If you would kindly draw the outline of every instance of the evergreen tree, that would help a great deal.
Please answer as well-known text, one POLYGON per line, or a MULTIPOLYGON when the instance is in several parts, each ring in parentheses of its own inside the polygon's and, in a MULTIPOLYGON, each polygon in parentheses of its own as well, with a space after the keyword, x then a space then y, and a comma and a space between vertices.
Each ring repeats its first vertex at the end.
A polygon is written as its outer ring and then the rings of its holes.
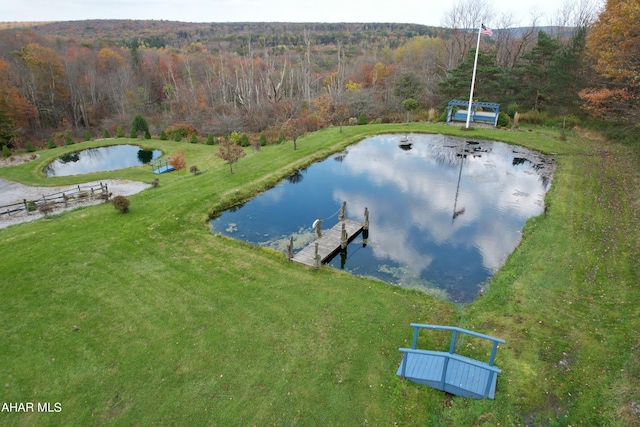
POLYGON ((513 84, 512 88, 514 95, 514 101, 526 109, 541 110, 549 100, 551 95, 551 89, 549 84, 548 75, 549 69, 553 63, 553 59, 560 47, 558 42, 552 38, 543 31, 539 31, 538 35, 537 44, 528 52, 522 56, 514 68, 513 73, 513 84))
MULTIPOLYGON (((507 95, 505 88, 507 85, 505 76, 496 64, 494 50, 486 51, 479 50, 478 55, 474 92, 474 100, 489 102, 497 102, 502 103, 506 101, 507 95)), ((475 49, 471 49, 466 60, 461 63, 454 69, 450 71, 450 77, 439 83, 442 92, 445 96, 447 102, 452 99, 457 99, 466 100, 469 98, 473 74, 473 70, 475 58, 475 49)))
POLYGON ((554 112, 561 114, 577 113, 580 109, 580 101, 578 93, 586 87, 587 83, 587 68, 585 59, 586 39, 587 29, 583 27, 576 32, 568 44, 560 48, 553 58, 553 61, 548 70, 548 86, 550 109, 554 112))
POLYGON ((145 134, 149 129, 147 120, 140 114, 134 116, 132 123, 131 138, 135 138, 139 135, 145 134))

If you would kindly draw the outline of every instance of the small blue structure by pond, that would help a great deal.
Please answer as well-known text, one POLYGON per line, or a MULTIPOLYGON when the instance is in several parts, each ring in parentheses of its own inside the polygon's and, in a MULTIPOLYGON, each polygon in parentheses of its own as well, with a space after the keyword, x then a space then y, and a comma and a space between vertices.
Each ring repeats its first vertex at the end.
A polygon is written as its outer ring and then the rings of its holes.
POLYGON ((115 170, 144 165, 159 157, 163 153, 159 150, 145 150, 138 146, 134 145, 124 144, 87 149, 76 152, 68 153, 53 161, 44 168, 43 173, 48 177, 77 175, 98 172, 115 170))
POLYGON ((175 169, 168 161, 167 159, 158 159, 150 163, 152 170, 153 174, 160 174, 168 172, 174 171, 175 169))
MULTIPOLYGON (((471 109, 470 123, 479 122, 489 123, 496 127, 500 110, 500 104, 485 102, 472 102, 471 109)), ((468 109, 469 105, 468 101, 457 100, 453 100, 448 103, 447 118, 447 123, 454 121, 461 121, 466 123, 468 115, 468 109), (466 109, 458 109, 455 107, 463 107, 466 109)))
POLYGON ((493 399, 495 395, 497 377, 501 370, 494 366, 495 356, 499 344, 506 342, 502 339, 482 334, 456 327, 419 324, 410 324, 414 329, 412 348, 400 348, 403 358, 396 374, 417 383, 425 385, 460 396, 481 399, 487 398, 493 399), (493 344, 488 362, 479 361, 459 354, 455 352, 458 333, 489 341, 493 344), (441 330, 453 332, 448 352, 417 349, 418 335, 420 329, 441 330))

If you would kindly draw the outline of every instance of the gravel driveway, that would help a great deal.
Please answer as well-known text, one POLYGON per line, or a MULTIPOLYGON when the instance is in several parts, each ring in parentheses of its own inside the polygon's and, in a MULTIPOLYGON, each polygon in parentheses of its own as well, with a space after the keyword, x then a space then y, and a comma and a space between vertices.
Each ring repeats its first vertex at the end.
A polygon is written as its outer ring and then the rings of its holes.
MULTIPOLYGON (((15 182, 0 178, 0 206, 8 205, 21 202, 25 199, 30 200, 34 200, 40 198, 45 195, 66 191, 77 187, 77 185, 73 185, 57 187, 34 187, 28 186, 15 182)), ((113 196, 120 195, 126 196, 135 194, 151 186, 152 185, 136 181, 122 180, 103 180, 80 184, 84 187, 89 186, 99 187, 100 182, 107 184, 109 191, 113 196)), ((36 211, 29 214, 23 213, 16 214, 9 216, 5 214, 0 215, 0 229, 11 225, 34 220, 44 216, 36 211)), ((100 203, 100 200, 86 198, 80 203, 64 208, 55 208, 54 214, 63 210, 68 210, 87 205, 100 203)))

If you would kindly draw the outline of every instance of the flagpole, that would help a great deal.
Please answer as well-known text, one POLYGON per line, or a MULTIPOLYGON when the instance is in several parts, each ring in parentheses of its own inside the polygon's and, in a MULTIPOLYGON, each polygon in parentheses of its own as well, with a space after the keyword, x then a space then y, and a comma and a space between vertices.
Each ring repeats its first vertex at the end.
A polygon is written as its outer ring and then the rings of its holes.
POLYGON ((466 128, 469 128, 471 113, 472 104, 476 72, 477 63, 478 59, 479 47, 481 34, 482 26, 478 29, 478 36, 476 49, 475 56, 474 66, 473 70, 471 87, 467 113, 466 128))

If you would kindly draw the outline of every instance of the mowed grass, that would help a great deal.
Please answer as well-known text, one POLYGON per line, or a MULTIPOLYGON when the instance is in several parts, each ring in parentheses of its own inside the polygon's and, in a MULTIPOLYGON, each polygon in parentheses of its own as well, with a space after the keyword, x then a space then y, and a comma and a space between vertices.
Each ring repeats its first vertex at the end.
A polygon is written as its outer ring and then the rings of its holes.
MULTIPOLYGON (((45 179, 40 172, 49 159, 68 151, 115 143, 136 143, 172 154, 179 147, 186 152, 187 166, 196 165, 203 173, 174 172, 160 176, 160 186, 130 197, 131 212, 123 216, 107 203, 0 230, 0 287, 2 342, 0 349, 0 382, 2 402, 61 402, 61 413, 0 413, 1 425, 487 425, 633 425, 640 422, 640 370, 638 250, 638 149, 572 136, 564 143, 554 131, 512 132, 478 129, 471 132, 438 125, 412 124, 332 128, 302 137, 295 152, 291 143, 251 151, 234 166, 234 175, 216 155, 217 146, 161 141, 103 140, 39 152, 43 156, 32 163, 0 170, 0 176, 34 185, 58 185, 111 178, 153 181, 149 166, 77 177, 45 179), (497 139, 557 154, 558 170, 547 198, 548 212, 527 222, 521 244, 489 286, 487 294, 463 308, 371 279, 354 277, 326 267, 317 270, 286 262, 285 255, 209 233, 207 216, 265 190, 290 173, 377 132, 443 132, 474 139, 497 139), (411 322, 458 325, 507 339, 495 362, 502 369, 495 401, 478 401, 454 397, 395 377, 400 358, 396 348, 411 345, 411 322)), ((459 351, 484 359, 488 350, 463 342, 459 351)), ((423 344, 442 348, 446 343, 436 334, 423 344)))

